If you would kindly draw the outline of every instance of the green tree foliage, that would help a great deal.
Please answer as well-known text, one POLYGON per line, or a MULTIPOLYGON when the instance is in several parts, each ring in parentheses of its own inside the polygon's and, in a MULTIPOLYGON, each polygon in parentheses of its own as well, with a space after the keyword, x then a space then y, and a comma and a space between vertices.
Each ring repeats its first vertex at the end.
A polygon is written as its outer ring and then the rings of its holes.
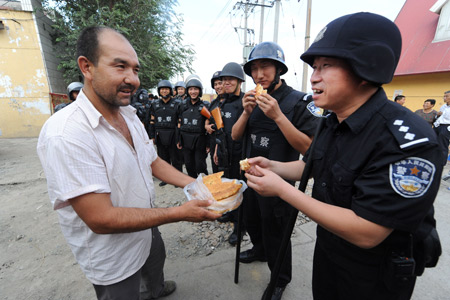
POLYGON ((183 39, 181 29, 182 17, 175 14, 173 7, 178 4, 177 0, 71 0, 61 1, 43 0, 43 8, 50 14, 54 16, 55 23, 54 27, 55 31, 53 38, 55 49, 61 61, 59 68, 63 70, 65 79, 68 82, 80 80, 81 75, 76 62, 76 42, 79 34, 83 28, 95 25, 104 25, 118 30, 126 36, 137 52, 141 65, 140 78, 142 87, 149 89, 155 87, 160 79, 168 79, 178 74, 182 74, 186 71, 192 72, 191 66, 194 55, 194 51, 191 46, 183 45, 183 39))

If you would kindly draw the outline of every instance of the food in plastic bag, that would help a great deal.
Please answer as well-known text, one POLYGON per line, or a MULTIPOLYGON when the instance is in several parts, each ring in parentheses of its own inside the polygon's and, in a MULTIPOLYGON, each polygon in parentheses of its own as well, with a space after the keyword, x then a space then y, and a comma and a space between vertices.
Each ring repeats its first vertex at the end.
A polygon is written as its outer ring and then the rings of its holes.
POLYGON ((247 187, 246 183, 241 180, 222 178, 223 172, 219 172, 206 176, 204 174, 200 174, 195 181, 187 185, 183 190, 188 200, 198 199, 201 200, 214 200, 213 204, 207 207, 207 209, 220 213, 224 213, 238 208, 243 199, 243 193, 247 187), (208 189, 208 185, 212 190, 212 192, 208 189))

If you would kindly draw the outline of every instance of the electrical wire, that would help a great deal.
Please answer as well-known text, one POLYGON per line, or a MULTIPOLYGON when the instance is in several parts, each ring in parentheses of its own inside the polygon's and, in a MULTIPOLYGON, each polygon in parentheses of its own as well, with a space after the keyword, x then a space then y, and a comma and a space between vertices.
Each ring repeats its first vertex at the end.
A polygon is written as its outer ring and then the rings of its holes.
POLYGON ((218 19, 220 19, 220 18, 223 13, 228 7, 232 0, 229 0, 222 9, 212 23, 205 32, 202 36, 198 41, 198 42, 202 41, 204 37, 208 34, 211 28, 214 28, 214 26, 218 19))

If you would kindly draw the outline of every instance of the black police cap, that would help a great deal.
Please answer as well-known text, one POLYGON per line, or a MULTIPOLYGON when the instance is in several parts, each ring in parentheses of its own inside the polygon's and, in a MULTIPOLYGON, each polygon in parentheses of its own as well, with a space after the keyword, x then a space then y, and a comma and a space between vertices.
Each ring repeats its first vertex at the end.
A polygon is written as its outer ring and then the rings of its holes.
POLYGON ((341 58, 347 61, 351 66, 354 72, 364 80, 378 84, 389 83, 392 79, 400 57, 401 49, 401 35, 397 26, 390 20, 382 16, 372 13, 362 12, 343 16, 329 23, 326 27, 321 30, 316 39, 307 51, 301 57, 302 60, 312 66, 315 57, 320 56, 325 56, 341 58))

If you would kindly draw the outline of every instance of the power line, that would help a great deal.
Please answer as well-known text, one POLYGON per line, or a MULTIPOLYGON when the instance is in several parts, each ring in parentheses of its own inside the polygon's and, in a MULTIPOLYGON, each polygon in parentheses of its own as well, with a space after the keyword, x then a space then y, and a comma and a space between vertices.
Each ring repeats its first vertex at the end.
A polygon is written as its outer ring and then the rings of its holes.
POLYGON ((205 32, 202 36, 198 41, 199 42, 208 34, 211 28, 213 28, 218 19, 220 19, 220 18, 222 14, 228 7, 232 0, 229 0, 222 9, 212 23, 205 32))

